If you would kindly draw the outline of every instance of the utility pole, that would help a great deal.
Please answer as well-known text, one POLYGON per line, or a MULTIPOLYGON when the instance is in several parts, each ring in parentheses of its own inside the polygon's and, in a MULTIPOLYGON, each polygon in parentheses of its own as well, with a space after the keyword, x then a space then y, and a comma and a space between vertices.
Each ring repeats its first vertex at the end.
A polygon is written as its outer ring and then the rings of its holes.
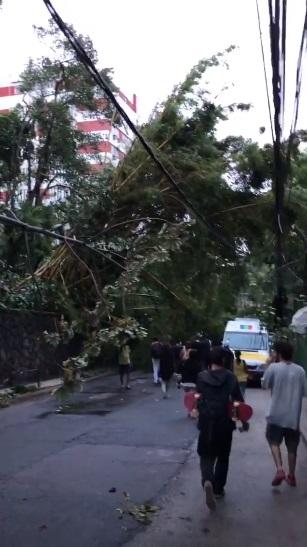
POLYGON ((283 325, 285 317, 285 313, 286 293, 284 279, 285 250, 284 245, 284 201, 285 187, 287 179, 287 167, 283 157, 280 143, 274 142, 274 192, 275 202, 274 213, 275 235, 275 260, 276 292, 274 300, 275 316, 276 324, 283 325))
POLYGON ((284 279, 285 249, 284 248, 284 197, 288 174, 288 170, 287 163, 284 156, 282 142, 282 134, 284 111, 285 83, 286 30, 286 18, 287 4, 286 0, 269 0, 270 30, 272 75, 273 98, 274 106, 274 128, 275 136, 273 144, 274 173, 273 178, 274 206, 275 248, 275 267, 276 291, 274 300, 275 316, 276 325, 282 326, 285 319, 285 313, 286 293, 284 279))

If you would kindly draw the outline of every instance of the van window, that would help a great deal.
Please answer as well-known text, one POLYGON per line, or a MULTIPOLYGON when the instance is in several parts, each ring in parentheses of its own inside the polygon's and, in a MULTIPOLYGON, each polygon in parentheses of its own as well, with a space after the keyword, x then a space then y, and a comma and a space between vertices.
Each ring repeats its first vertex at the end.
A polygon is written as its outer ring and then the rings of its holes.
POLYGON ((265 333, 252 333, 230 332, 224 332, 224 344, 228 344, 232 350, 248 350, 252 351, 263 350, 268 350, 268 335, 265 333))

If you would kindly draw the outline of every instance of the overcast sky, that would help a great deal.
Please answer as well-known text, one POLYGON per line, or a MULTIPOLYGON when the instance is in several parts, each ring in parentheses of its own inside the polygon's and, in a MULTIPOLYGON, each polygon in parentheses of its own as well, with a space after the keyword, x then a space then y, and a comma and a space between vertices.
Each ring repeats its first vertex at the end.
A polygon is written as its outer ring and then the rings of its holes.
MULTIPOLYGON (((266 126, 265 140, 270 140, 269 124, 259 37, 255 0, 140 0, 54 0, 54 5, 66 22, 72 23, 79 32, 90 35, 98 52, 101 66, 110 66, 114 67, 115 81, 127 95, 137 93, 139 103, 139 116, 142 121, 148 116, 155 103, 164 99, 175 84, 182 80, 188 71, 200 58, 209 56, 233 44, 240 48, 229 56, 230 70, 211 70, 205 79, 210 79, 214 93, 227 85, 229 89, 220 95, 219 100, 225 104, 235 101, 253 103, 253 110, 246 114, 234 115, 221 129, 222 133, 240 134, 259 140, 259 126, 266 126)), ((49 15, 42 0, 4 0, 4 6, 0 14, 0 49, 1 53, 0 76, 1 84, 16 80, 28 57, 36 57, 41 53, 32 28, 33 24, 46 25, 49 15)), ((288 120, 292 111, 294 98, 293 94, 298 48, 302 30, 305 0, 293 0, 289 3, 288 32, 287 99, 286 104, 288 120)), ((259 0, 268 68, 270 63, 268 25, 267 0, 259 0)), ((302 99, 299 126, 307 128, 307 85, 302 88, 302 99)))

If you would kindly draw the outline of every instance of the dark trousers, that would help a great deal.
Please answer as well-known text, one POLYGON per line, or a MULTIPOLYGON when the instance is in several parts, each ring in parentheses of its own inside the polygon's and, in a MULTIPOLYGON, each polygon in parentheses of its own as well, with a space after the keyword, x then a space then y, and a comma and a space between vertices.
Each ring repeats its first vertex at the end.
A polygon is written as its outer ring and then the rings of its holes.
POLYGON ((198 452, 200 456, 200 462, 202 481, 202 486, 207 481, 212 482, 215 493, 220 493, 225 486, 227 479, 229 460, 232 442, 232 430, 227 429, 227 430, 217 432, 217 434, 212 434, 209 439, 208 439, 204 433, 200 433, 198 452))

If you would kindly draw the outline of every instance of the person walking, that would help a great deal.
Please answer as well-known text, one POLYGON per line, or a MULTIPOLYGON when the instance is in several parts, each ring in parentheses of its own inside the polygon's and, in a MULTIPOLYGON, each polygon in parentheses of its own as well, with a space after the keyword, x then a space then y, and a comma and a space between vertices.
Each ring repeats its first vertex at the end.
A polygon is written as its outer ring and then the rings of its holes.
POLYGON ((131 365, 131 350, 129 344, 129 340, 125 339, 122 343, 120 347, 119 354, 119 360, 118 358, 119 365, 120 383, 122 389, 131 390, 130 383, 130 375, 132 366, 131 365))
POLYGON ((231 349, 230 348, 228 343, 226 343, 223 347, 224 356, 225 368, 228 370, 233 371, 234 363, 234 355, 231 349))
POLYGON ((181 384, 194 384, 196 388, 198 376, 201 371, 201 365, 198 358, 197 350, 193 349, 188 350, 188 355, 186 360, 182 361, 181 366, 180 364, 179 372, 181 376, 181 384))
POLYGON ((199 396, 198 408, 199 412, 199 418, 198 422, 199 434, 197 451, 200 458, 202 485, 205 491, 206 502, 209 509, 214 510, 216 506, 216 499, 225 495, 224 489, 227 479, 233 432, 235 425, 229 415, 229 401, 245 402, 238 383, 234 374, 226 368, 228 362, 223 347, 217 347, 211 349, 209 370, 201 372, 198 377, 197 391, 199 396))
POLYGON ((151 345, 151 355, 153 371, 153 380, 155 385, 159 385, 159 378, 160 362, 161 348, 161 344, 158 338, 154 338, 151 345))
POLYGON ((193 349, 197 350, 198 359, 202 370, 208 369, 209 363, 210 347, 210 343, 209 341, 205 336, 201 336, 200 339, 193 342, 192 347, 193 349))
POLYGON ((181 363, 179 371, 180 375, 180 380, 179 387, 184 389, 184 405, 188 412, 188 416, 195 419, 198 415, 196 405, 196 401, 195 396, 198 376, 202 369, 202 367, 198 357, 197 350, 191 348, 188 352, 188 358, 181 363))
POLYGON ((161 345, 160 364, 160 368, 159 375, 161 383, 161 387, 164 400, 168 397, 169 384, 174 372, 174 368, 173 355, 170 343, 165 343, 161 345))
POLYGON ((181 359, 180 357, 183 346, 184 345, 180 342, 177 342, 173 340, 171 344, 172 353, 173 355, 174 371, 179 374, 179 370, 181 365, 181 359))
POLYGON ((234 373, 239 383, 239 384, 243 397, 245 397, 245 393, 247 384, 248 376, 248 371, 247 366, 245 360, 241 359, 241 351, 236 349, 235 353, 234 368, 234 373))
POLYGON ((271 390, 271 402, 269 411, 267 415, 267 422, 266 437, 271 449, 274 462, 276 466, 276 473, 272 481, 272 486, 279 486, 285 479, 290 486, 296 487, 296 467, 297 451, 300 439, 300 421, 303 397, 307 395, 306 374, 303 368, 292 361, 293 357, 293 347, 289 342, 283 341, 275 343, 275 348, 277 362, 272 363, 267 369, 264 375, 263 384, 263 388, 271 390), (285 439, 288 455, 288 461, 289 471, 287 477, 284 470, 280 446, 285 439))

